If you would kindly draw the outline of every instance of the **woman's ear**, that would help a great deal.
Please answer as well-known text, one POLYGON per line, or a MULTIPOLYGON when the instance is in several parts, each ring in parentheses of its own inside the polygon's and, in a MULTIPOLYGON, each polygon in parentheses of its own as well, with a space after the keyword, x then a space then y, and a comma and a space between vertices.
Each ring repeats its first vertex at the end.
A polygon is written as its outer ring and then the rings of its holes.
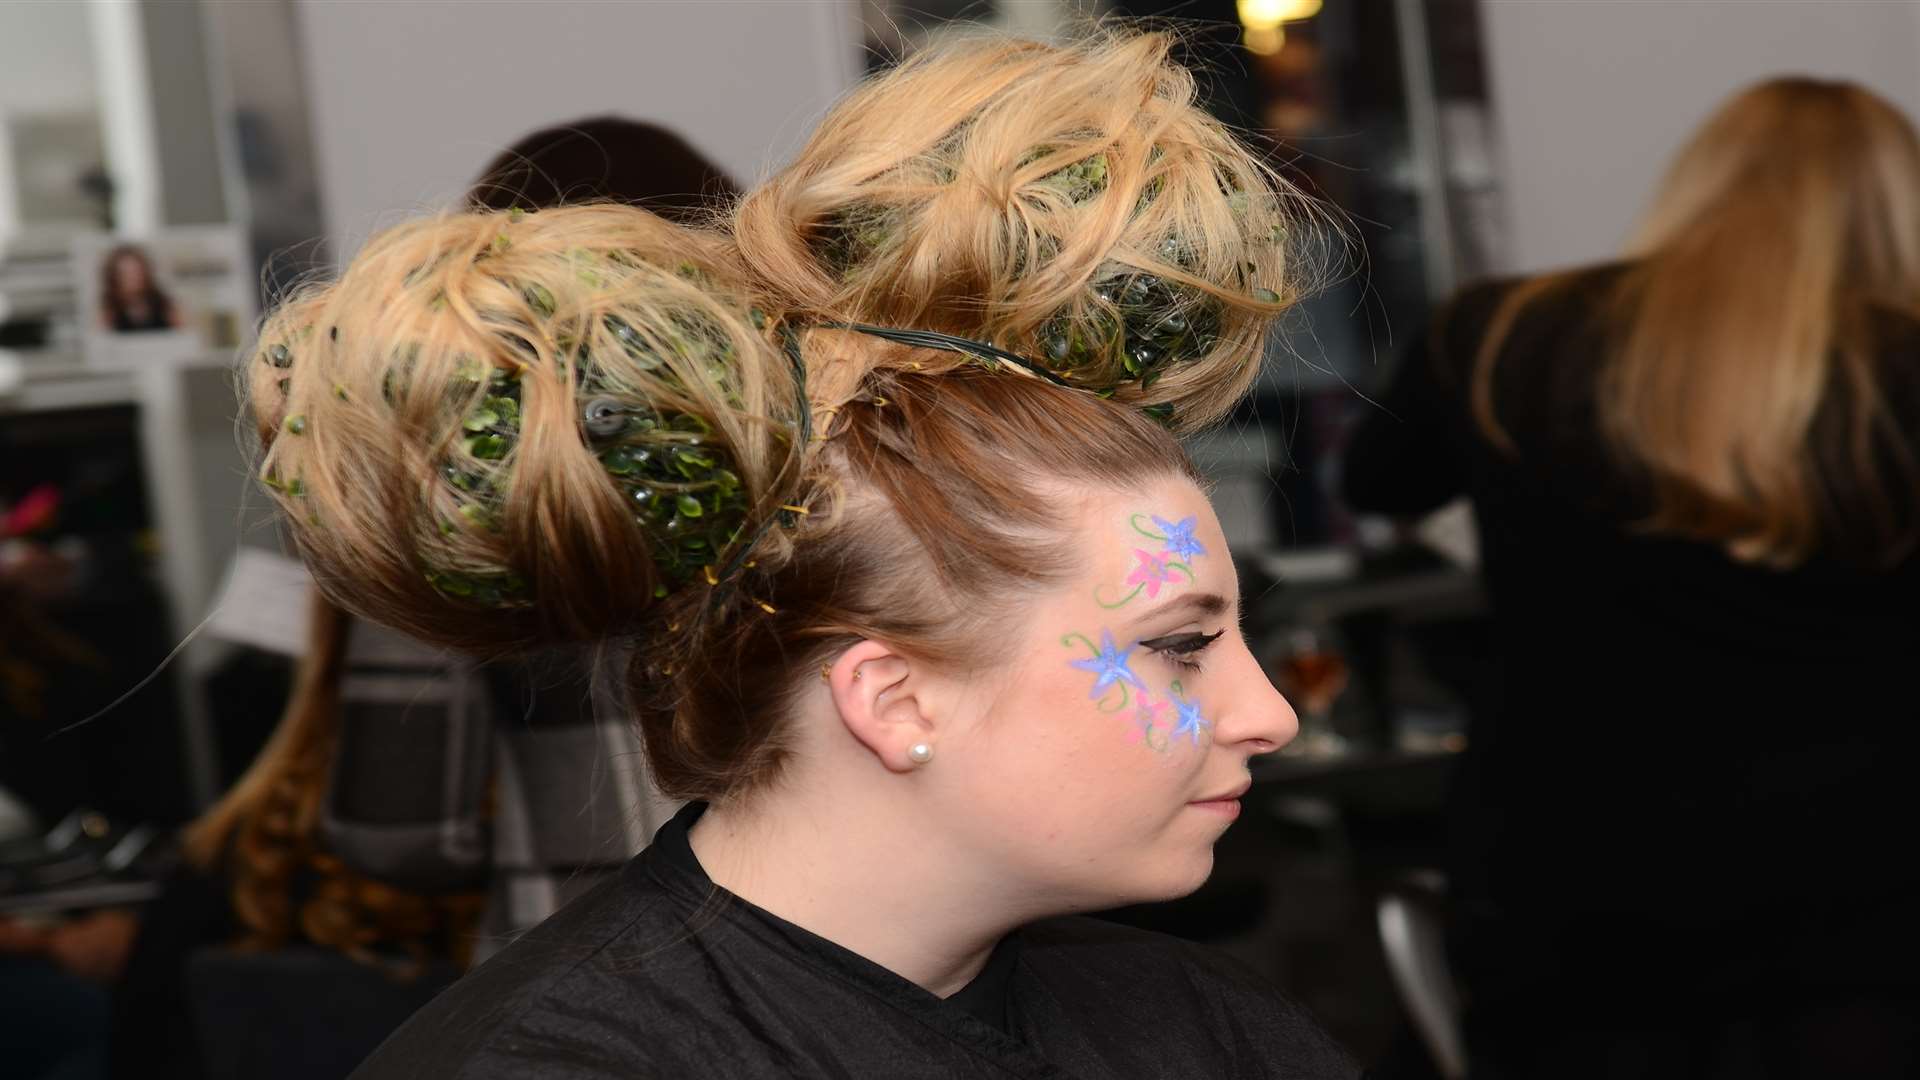
POLYGON ((909 772, 923 762, 933 743, 934 727, 918 695, 921 680, 915 678, 916 665, 884 643, 864 639, 842 652, 826 669, 826 678, 833 703, 848 732, 888 769, 897 772, 909 772))

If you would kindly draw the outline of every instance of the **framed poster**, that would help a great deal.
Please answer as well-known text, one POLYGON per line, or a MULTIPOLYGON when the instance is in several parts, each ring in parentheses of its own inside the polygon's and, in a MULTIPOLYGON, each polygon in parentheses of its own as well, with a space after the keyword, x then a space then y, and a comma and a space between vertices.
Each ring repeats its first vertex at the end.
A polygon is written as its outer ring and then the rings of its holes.
POLYGON ((238 225, 178 226, 138 238, 90 232, 75 237, 71 248, 83 354, 87 366, 120 369, 155 364, 223 366, 229 363, 254 319, 256 288, 244 232, 238 225))

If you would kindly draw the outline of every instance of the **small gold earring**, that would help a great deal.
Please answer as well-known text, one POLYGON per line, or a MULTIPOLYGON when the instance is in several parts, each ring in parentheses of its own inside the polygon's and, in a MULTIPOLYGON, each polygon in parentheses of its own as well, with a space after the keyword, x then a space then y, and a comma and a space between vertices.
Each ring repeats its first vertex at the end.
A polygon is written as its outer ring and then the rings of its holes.
POLYGON ((830 665, 823 663, 820 670, 820 676, 823 683, 830 681, 830 665))

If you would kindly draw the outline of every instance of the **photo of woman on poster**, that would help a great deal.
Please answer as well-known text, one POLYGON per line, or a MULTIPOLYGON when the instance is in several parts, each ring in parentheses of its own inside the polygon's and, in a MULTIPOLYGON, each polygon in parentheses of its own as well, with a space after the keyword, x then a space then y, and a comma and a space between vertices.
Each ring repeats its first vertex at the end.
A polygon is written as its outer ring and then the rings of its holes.
POLYGON ((99 317, 101 328, 116 333, 132 333, 179 329, 182 324, 179 309, 157 281, 152 261, 144 248, 132 243, 113 247, 101 264, 99 317))

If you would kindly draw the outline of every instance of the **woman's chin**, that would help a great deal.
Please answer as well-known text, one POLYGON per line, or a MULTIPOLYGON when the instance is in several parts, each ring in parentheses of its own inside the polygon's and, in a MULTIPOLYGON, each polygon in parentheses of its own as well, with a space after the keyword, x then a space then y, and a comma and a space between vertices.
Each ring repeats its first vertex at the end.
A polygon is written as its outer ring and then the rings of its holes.
POLYGON ((1214 863, 1212 847, 1210 843, 1193 851, 1161 860, 1152 869, 1151 874, 1138 881, 1125 897, 1117 899, 1111 906, 1166 902, 1183 898, 1199 890, 1210 877, 1214 863))

